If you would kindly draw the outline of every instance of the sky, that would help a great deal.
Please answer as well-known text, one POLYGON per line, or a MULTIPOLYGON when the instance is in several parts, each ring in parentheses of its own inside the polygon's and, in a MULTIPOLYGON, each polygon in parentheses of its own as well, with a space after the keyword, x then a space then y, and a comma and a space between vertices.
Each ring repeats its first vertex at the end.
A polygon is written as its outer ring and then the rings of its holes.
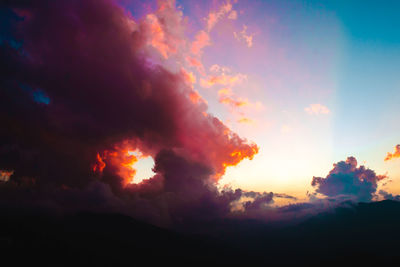
MULTIPOLYGON (((398 7, 397 1, 388 1, 383 5, 369 1, 290 1, 232 1, 232 11, 238 16, 229 19, 230 13, 222 15, 210 32, 210 45, 204 47, 202 58, 205 70, 215 65, 230 69, 230 75, 242 75, 246 77, 243 81, 232 84, 220 84, 205 88, 199 81, 205 77, 194 69, 197 82, 193 85, 207 101, 210 111, 241 135, 255 142, 261 148, 253 160, 245 160, 236 166, 228 168, 221 182, 250 190, 269 190, 290 193, 299 197, 305 197, 307 191, 312 190, 310 180, 314 176, 325 176, 331 168, 333 163, 354 155, 362 164, 390 177, 391 182, 381 188, 394 193, 400 193, 400 164, 395 160, 385 162, 384 157, 397 144, 400 127, 398 120, 399 111, 398 106, 400 79, 398 72, 400 65, 400 34, 397 30, 400 22, 395 11, 398 7), (217 91, 228 87, 238 97, 259 104, 260 108, 245 106, 233 109, 219 100, 217 91), (239 123, 243 111, 250 122, 239 123), (244 35, 252 38, 251 44, 245 41, 244 35)), ((179 1, 175 3, 187 20, 187 35, 194 38, 197 32, 205 28, 209 13, 218 12, 226 2, 208 1, 179 1)), ((153 161, 149 160, 136 167, 147 176, 153 161)))
POLYGON ((81 209, 120 212, 160 225, 178 224, 184 221, 232 217, 274 220, 322 210, 339 202, 349 200, 357 202, 400 198, 400 159, 398 108, 400 77, 400 34, 397 30, 400 22, 395 11, 399 4, 394 1, 379 5, 374 1, 201 1, 62 0, 58 1, 40 0, 30 3, 21 0, 0 5, 0 95, 0 202, 45 206, 63 210, 81 209))

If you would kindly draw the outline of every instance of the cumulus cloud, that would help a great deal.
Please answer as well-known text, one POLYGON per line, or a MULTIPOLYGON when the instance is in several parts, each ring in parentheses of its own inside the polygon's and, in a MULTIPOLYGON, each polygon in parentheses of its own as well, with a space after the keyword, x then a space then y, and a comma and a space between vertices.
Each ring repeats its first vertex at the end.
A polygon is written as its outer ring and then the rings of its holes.
MULTIPOLYGON (((207 104, 193 87, 196 78, 187 70, 172 71, 156 59, 155 53, 164 59, 183 55, 181 12, 175 9, 174 1, 161 1, 158 10, 153 14, 146 15, 143 20, 136 21, 123 9, 110 0, 64 0, 56 1, 40 0, 31 2, 20 0, 3 4, 11 15, 6 18, 13 29, 17 29, 11 39, 0 43, 0 118, 2 125, 0 132, 0 170, 14 170, 9 182, 2 184, 1 201, 8 201, 18 199, 19 203, 44 203, 64 209, 71 207, 95 208, 95 199, 108 204, 103 206, 158 222, 172 222, 194 217, 223 216, 230 210, 230 203, 238 197, 234 193, 217 191, 217 182, 225 172, 226 168, 237 164, 246 158, 252 159, 258 151, 258 146, 237 135, 217 118, 207 112, 207 104), (130 184, 135 172, 132 166, 138 158, 128 152, 137 150, 155 159, 154 176, 138 184, 130 184), (24 87, 37 88, 49 99, 48 103, 38 103, 24 87), (82 203, 78 206, 73 199, 82 199, 82 203), (13 42, 21 43, 20 47, 9 45, 13 42), (18 198, 11 192, 18 192, 18 198), (23 192, 37 192, 28 195, 23 192)), ((2 180, 10 176, 1 173, 2 180)))
POLYGON ((400 156, 400 144, 398 145, 396 145, 395 148, 395 152, 393 153, 388 152, 387 155, 384 160, 387 161, 388 161, 395 158, 399 158, 400 156))
MULTIPOLYGON (((4 18, 13 30, 13 36, 0 42, 0 141, 0 205, 37 206, 65 211, 87 210, 121 212, 164 226, 187 221, 232 217, 265 219, 291 215, 295 210, 313 210, 316 206, 305 204, 279 209, 273 208, 274 198, 296 199, 288 195, 269 192, 247 192, 243 190, 226 188, 219 190, 218 183, 228 167, 239 164, 243 159, 251 159, 258 153, 259 147, 236 134, 217 118, 207 112, 207 104, 193 86, 196 81, 194 74, 182 67, 173 71, 163 64, 163 60, 175 57, 187 58, 187 51, 182 40, 182 13, 176 10, 173 1, 161 1, 156 13, 145 16, 137 22, 112 0, 44 0, 32 1, 16 0, 3 5, 10 15, 4 18), (131 151, 140 151, 140 155, 154 158, 154 176, 137 183, 131 183, 135 174, 134 163, 141 157, 131 151), (47 101, 40 101, 27 88, 40 91, 47 101)), ((376 181, 385 178, 378 176, 371 170, 356 166, 346 175, 359 179, 351 187, 361 199, 367 199, 376 189, 376 181)), ((332 196, 349 193, 337 186, 332 173, 325 178, 314 178, 318 193, 332 196)), ((231 97, 229 105, 243 107, 242 100, 229 93, 224 95, 231 97)), ((225 67, 214 66, 211 71, 219 75, 229 70, 225 67)), ((232 14, 231 7, 223 14, 232 14)), ((339 167, 350 163, 337 163, 339 167)), ((229 80, 227 72, 223 80, 229 80)), ((195 57, 191 63, 197 64, 195 57)))
POLYGON ((308 114, 312 115, 329 114, 330 112, 330 111, 326 106, 319 104, 311 104, 311 105, 307 107, 304 109, 308 114))
POLYGON ((377 175, 373 170, 369 169, 362 165, 357 168, 357 160, 353 157, 348 157, 346 161, 341 161, 333 165, 333 168, 326 177, 313 177, 311 185, 316 188, 314 191, 328 197, 333 197, 346 199, 347 198, 357 201, 370 201, 373 197, 378 185, 378 182, 386 178, 386 175, 377 175))

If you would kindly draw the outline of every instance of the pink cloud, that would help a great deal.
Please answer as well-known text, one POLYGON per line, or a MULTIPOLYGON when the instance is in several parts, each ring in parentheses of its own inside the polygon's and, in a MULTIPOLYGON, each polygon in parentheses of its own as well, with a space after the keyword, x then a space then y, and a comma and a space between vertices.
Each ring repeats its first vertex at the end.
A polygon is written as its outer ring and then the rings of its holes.
POLYGON ((226 14, 230 14, 228 16, 229 19, 236 19, 237 17, 237 12, 232 11, 232 5, 229 0, 227 2, 223 4, 220 6, 218 11, 210 12, 207 18, 206 17, 207 26, 207 30, 208 32, 212 30, 212 28, 216 25, 219 20, 223 18, 226 14))
POLYGON ((247 26, 245 25, 243 25, 243 27, 242 31, 233 33, 236 40, 237 39, 239 41, 244 41, 246 43, 247 47, 251 48, 253 45, 253 38, 254 34, 248 34, 247 31, 247 26))
POLYGON ((209 34, 206 32, 202 30, 196 35, 195 40, 192 44, 191 49, 191 53, 194 55, 200 56, 203 48, 210 45, 211 44, 209 34))

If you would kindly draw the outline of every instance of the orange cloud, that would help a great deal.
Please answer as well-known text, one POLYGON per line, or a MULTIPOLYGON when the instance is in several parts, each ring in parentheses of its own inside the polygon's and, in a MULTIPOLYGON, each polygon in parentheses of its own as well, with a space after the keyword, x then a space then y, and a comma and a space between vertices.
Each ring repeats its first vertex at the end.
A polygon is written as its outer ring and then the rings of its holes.
POLYGON ((105 150, 101 153, 97 153, 97 162, 93 165, 92 170, 97 173, 102 174, 106 167, 115 170, 118 175, 122 180, 122 184, 125 186, 133 182, 136 171, 134 168, 134 164, 140 159, 148 156, 137 150, 134 150, 131 145, 127 142, 123 142, 119 145, 117 145, 111 150, 105 150))
POLYGON ((101 173, 104 169, 106 165, 99 153, 98 152, 96 157, 97 161, 94 165, 93 163, 92 170, 95 172, 99 172, 101 173))
POLYGON ((237 39, 239 41, 244 41, 249 48, 253 46, 253 38, 254 34, 247 34, 247 26, 245 25, 243 25, 243 30, 239 32, 235 32, 233 33, 236 40, 237 39))
POLYGON ((219 102, 227 105, 234 108, 247 107, 252 107, 258 110, 262 109, 263 107, 261 103, 260 102, 252 103, 246 98, 243 98, 235 96, 229 88, 224 88, 218 91, 219 98, 219 102))
POLYGON ((251 119, 246 117, 242 117, 238 120, 237 121, 238 123, 247 124, 254 124, 254 120, 251 119))
POLYGON ((189 99, 190 99, 192 103, 197 104, 203 104, 207 105, 209 103, 198 93, 199 92, 193 89, 193 91, 189 93, 189 99))
POLYGON ((330 112, 330 111, 327 107, 320 104, 311 104, 311 105, 307 107, 304 109, 308 114, 312 115, 329 114, 330 112))
POLYGON ((189 96, 190 100, 194 103, 198 103, 202 98, 198 92, 196 91, 194 91, 190 93, 189 96))
POLYGON ((208 76, 207 79, 201 79, 200 84, 204 87, 208 88, 218 84, 226 86, 233 86, 243 82, 243 81, 247 80, 247 75, 240 73, 239 73, 235 75, 228 74, 232 71, 227 67, 221 66, 215 64, 210 67, 210 71, 214 74, 208 76))
POLYGON ((220 94, 219 102, 221 103, 235 107, 239 107, 248 106, 249 104, 248 100, 246 99, 239 98, 235 99, 232 96, 224 94, 220 94))
POLYGON ((231 89, 227 88, 222 88, 224 89, 221 89, 218 91, 218 95, 221 96, 228 95, 232 95, 232 93, 231 89))
MULTIPOLYGON (((231 152, 229 156, 222 159, 217 159, 215 160, 220 160, 222 164, 222 167, 217 170, 216 169, 215 180, 219 180, 222 177, 225 172, 226 168, 230 166, 235 166, 239 163, 244 159, 246 158, 250 160, 252 160, 254 156, 255 155, 259 152, 259 148, 256 144, 252 143, 251 144, 247 144, 246 147, 242 147, 238 149, 234 149, 233 152, 231 152)), ((239 137, 235 134, 230 133, 231 137, 230 138, 231 140, 235 140, 239 137)))
POLYGON ((189 72, 187 71, 183 68, 181 68, 181 71, 186 82, 187 83, 193 87, 193 84, 197 83, 196 82, 196 76, 192 73, 194 72, 189 72))
POLYGON ((233 86, 237 84, 241 83, 246 80, 247 80, 247 75, 241 74, 240 73, 236 75, 229 75, 222 73, 224 74, 218 75, 211 75, 206 79, 201 79, 200 84, 204 87, 208 88, 218 84, 226 86, 233 86))
POLYGON ((7 182, 9 181, 11 176, 13 175, 14 171, 0 170, 0 182, 7 182))
POLYGON ((181 71, 184 81, 190 86, 192 90, 188 92, 188 96, 192 103, 197 104, 198 104, 202 103, 207 104, 207 101, 201 96, 197 90, 195 90, 193 85, 196 83, 196 76, 191 72, 186 71, 184 68, 181 68, 181 71))
POLYGON ((394 158, 400 158, 400 144, 399 144, 395 146, 395 152, 393 153, 388 152, 386 158, 385 157, 384 161, 388 161, 394 158))

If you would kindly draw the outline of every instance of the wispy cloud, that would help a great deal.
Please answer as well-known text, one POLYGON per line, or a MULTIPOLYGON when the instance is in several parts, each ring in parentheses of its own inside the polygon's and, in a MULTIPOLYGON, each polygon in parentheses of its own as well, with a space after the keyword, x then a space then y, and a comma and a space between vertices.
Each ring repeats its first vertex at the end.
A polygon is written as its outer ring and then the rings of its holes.
POLYGON ((221 5, 217 11, 214 11, 209 13, 207 19, 206 17, 207 25, 207 31, 211 31, 213 27, 217 24, 217 22, 225 16, 227 15, 228 19, 237 19, 237 12, 231 8, 233 8, 233 7, 229 0, 227 2, 221 5))
POLYGON ((253 46, 253 40, 254 34, 248 34, 247 31, 248 27, 245 25, 243 25, 243 27, 242 31, 233 33, 236 40, 237 39, 239 41, 244 41, 249 48, 253 46))
POLYGON ((261 102, 251 102, 246 98, 239 97, 234 94, 231 89, 227 88, 222 89, 218 91, 219 98, 219 102, 227 105, 233 108, 249 107, 253 108, 257 110, 262 110, 263 106, 261 102))
POLYGON ((247 75, 241 73, 233 74, 230 68, 214 64, 209 69, 212 74, 208 75, 209 76, 205 79, 201 79, 200 83, 202 87, 209 88, 215 85, 220 85, 232 87, 243 82, 247 80, 247 75))
POLYGON ((330 110, 325 106, 321 104, 312 104, 310 105, 304 109, 308 114, 313 115, 330 114, 330 110))

